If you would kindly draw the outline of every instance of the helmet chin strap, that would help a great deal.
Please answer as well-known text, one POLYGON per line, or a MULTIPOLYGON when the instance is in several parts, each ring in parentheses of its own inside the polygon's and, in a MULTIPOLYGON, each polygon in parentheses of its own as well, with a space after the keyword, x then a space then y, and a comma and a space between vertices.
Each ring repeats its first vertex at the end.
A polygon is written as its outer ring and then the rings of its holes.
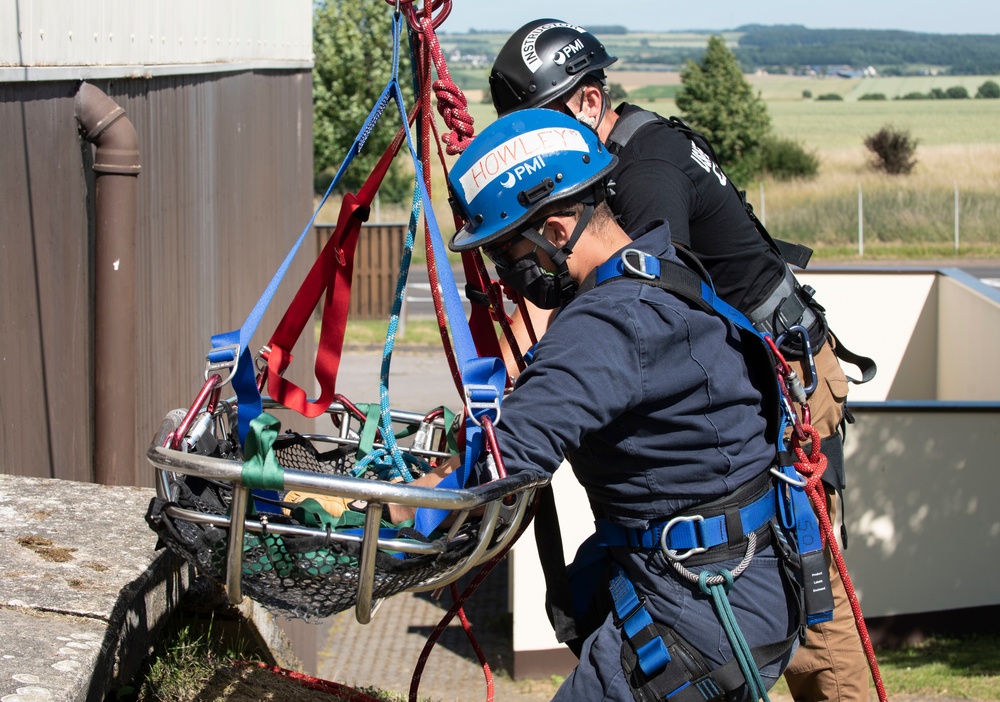
POLYGON ((534 243, 545 252, 556 267, 555 275, 557 279, 562 299, 564 304, 575 296, 578 286, 571 276, 566 262, 573 249, 592 218, 595 208, 594 203, 586 203, 583 210, 569 239, 564 246, 557 248, 537 230, 533 228, 529 228, 522 232, 523 237, 534 243))

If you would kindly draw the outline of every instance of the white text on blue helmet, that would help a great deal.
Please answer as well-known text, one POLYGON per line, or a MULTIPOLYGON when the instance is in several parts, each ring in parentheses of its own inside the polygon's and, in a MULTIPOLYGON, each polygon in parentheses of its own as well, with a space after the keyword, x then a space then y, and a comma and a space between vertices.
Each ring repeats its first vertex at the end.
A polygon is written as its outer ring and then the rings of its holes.
POLYGON ((589 148, 581 133, 574 129, 546 128, 531 131, 511 138, 483 155, 459 178, 467 203, 472 203, 482 190, 500 176, 506 174, 501 184, 505 187, 512 187, 515 181, 543 166, 545 156, 565 151, 588 152, 589 148))

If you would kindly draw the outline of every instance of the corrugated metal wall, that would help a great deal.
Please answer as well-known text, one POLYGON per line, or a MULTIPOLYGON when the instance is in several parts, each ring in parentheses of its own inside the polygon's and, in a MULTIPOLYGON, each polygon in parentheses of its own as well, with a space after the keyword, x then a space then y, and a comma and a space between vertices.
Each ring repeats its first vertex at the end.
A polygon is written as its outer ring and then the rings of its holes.
MULTIPOLYGON (((138 355, 139 378, 120 380, 136 386, 139 430, 135 438, 136 484, 150 486, 152 475, 143 457, 149 440, 166 411, 189 404, 199 388, 211 334, 239 328, 306 223, 312 210, 311 73, 300 69, 94 82, 123 108, 139 134, 142 169, 139 184, 137 260, 139 293, 136 347, 120 351, 138 355)), ((93 472, 92 258, 93 254, 91 147, 80 138, 74 115, 75 82, 34 83, 0 84, 0 223, 0 345, 5 381, 0 396, 0 473, 90 481, 93 472)), ((294 263, 252 343, 253 352, 265 342, 312 261, 312 241, 294 263)), ((289 369, 289 377, 310 388, 311 362, 289 369)), ((310 359, 316 343, 308 333, 296 356, 310 359)))

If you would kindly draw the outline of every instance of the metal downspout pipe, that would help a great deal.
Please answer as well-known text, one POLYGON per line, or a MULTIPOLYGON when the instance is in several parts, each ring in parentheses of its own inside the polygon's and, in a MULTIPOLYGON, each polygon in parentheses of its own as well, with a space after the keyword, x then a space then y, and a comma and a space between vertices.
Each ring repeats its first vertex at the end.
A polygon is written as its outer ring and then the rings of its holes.
POLYGON ((84 81, 75 96, 75 115, 86 141, 96 145, 93 169, 95 173, 95 217, 94 406, 94 441, 93 474, 96 483, 111 485, 135 485, 137 480, 136 423, 137 393, 136 328, 137 291, 136 260, 137 200, 137 177, 140 171, 138 137, 123 108, 97 87, 84 81))

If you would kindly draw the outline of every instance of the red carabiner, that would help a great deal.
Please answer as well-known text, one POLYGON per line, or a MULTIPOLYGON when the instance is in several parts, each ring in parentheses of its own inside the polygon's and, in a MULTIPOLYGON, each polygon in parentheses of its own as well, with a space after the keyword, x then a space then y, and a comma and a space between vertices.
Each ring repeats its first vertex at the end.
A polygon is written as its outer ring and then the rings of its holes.
MULTIPOLYGON (((426 3, 424 9, 418 12, 413 7, 417 0, 386 0, 387 4, 394 7, 398 5, 404 10, 408 23, 414 31, 420 32, 421 28, 419 15, 426 13, 426 3)), ((452 0, 434 0, 431 4, 432 26, 436 30, 451 13, 452 0), (437 15, 433 15, 436 11, 437 15)))

